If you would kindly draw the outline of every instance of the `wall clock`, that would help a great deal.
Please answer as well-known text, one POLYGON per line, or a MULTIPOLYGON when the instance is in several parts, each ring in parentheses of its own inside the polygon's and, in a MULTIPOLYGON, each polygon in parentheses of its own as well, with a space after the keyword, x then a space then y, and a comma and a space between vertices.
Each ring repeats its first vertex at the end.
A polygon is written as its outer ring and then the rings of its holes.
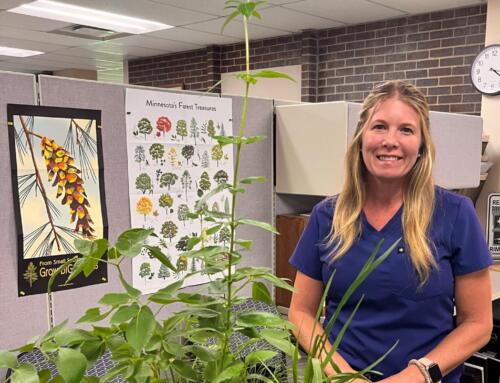
POLYGON ((485 47, 476 57, 471 68, 471 79, 474 86, 478 91, 486 95, 495 95, 500 94, 500 45, 495 44, 485 47))

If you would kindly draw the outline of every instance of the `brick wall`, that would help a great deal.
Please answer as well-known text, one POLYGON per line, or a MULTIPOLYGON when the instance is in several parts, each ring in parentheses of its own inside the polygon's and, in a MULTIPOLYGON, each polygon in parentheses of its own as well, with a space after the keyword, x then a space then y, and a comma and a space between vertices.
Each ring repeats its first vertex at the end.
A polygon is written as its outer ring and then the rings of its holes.
MULTIPOLYGON (((302 101, 316 102, 344 100, 361 101, 375 84, 390 79, 404 79, 414 83, 424 91, 433 110, 476 114, 480 113, 481 97, 471 85, 469 76, 470 64, 484 45, 486 14, 486 5, 482 5, 436 12, 345 27, 319 30, 306 30, 298 34, 254 41, 250 44, 253 69, 301 64, 302 68, 302 101)), ((129 80, 131 84, 158 86, 171 86, 184 83, 185 89, 205 90, 220 80, 220 73, 244 70, 244 52, 242 44, 231 44, 192 51, 129 61, 129 80)))

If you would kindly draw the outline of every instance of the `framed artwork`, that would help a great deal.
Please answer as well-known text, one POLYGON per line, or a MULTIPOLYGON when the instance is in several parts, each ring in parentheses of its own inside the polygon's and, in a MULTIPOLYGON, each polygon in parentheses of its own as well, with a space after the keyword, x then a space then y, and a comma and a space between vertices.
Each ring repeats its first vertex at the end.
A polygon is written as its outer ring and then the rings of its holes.
MULTIPOLYGON (((101 112, 96 110, 76 109, 7 104, 11 164, 18 251, 18 296, 46 293, 48 282, 54 271, 69 259, 78 255, 73 243, 75 239, 107 238, 107 224, 102 159, 101 126, 101 112)), ((55 278, 52 291, 63 290, 99 283, 107 283, 107 267, 100 263, 95 271, 86 279, 83 274, 66 284, 67 277, 71 272, 71 264, 55 278)))

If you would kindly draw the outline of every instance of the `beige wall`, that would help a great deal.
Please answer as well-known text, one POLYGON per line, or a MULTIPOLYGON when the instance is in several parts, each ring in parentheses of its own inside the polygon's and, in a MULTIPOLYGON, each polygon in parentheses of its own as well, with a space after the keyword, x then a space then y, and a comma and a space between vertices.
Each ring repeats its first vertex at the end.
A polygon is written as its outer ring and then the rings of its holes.
MULTIPOLYGON (((500 107, 500 95, 494 96, 482 96, 482 102, 481 115, 483 119, 483 132, 489 136, 489 141, 486 153, 490 159, 494 164, 490 171, 487 179, 477 203, 477 211, 484 228, 486 223, 487 211, 487 198, 490 193, 500 192, 500 117, 499 113, 500 107)), ((485 45, 500 44, 500 0, 488 0, 485 45)))

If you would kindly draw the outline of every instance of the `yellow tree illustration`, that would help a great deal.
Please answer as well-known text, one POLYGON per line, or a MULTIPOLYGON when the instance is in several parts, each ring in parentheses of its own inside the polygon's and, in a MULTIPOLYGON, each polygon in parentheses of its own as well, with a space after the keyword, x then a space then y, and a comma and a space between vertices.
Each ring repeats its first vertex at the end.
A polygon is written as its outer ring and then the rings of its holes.
POLYGON ((136 205, 136 211, 144 216, 144 221, 146 221, 146 216, 152 213, 153 209, 153 204, 150 198, 146 196, 142 196, 138 201, 136 205))

